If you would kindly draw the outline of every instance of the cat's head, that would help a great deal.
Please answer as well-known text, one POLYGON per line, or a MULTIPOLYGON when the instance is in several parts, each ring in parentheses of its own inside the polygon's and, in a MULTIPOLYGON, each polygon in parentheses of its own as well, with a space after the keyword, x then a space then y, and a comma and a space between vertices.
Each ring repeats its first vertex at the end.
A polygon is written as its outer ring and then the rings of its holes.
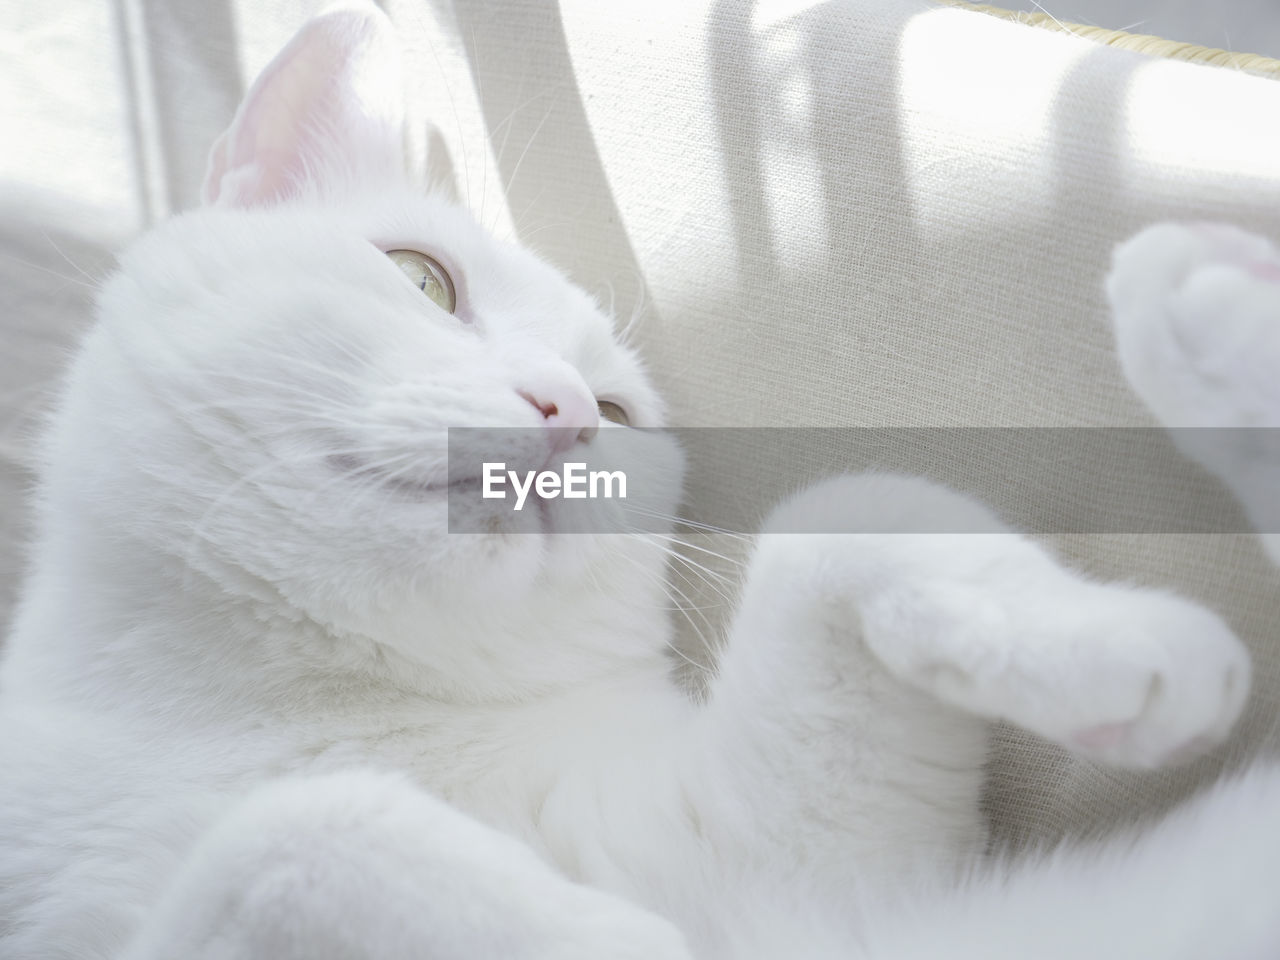
MULTIPOLYGON (((468 478, 450 470, 445 430, 456 427, 527 427, 504 457, 511 467, 530 468, 604 458, 624 428, 661 426, 663 406, 636 358, 592 299, 526 250, 493 239, 465 212, 411 186, 405 167, 398 53, 385 17, 374 10, 333 12, 311 21, 261 75, 211 154, 202 207, 163 224, 128 250, 100 302, 100 320, 76 366, 51 447, 50 496, 78 501, 111 536, 132 538, 237 590, 272 589, 300 613, 338 631, 370 635, 419 655, 418 645, 461 642, 437 635, 440 623, 470 623, 481 633, 499 622, 518 629, 521 611, 562 609, 587 593, 642 581, 662 559, 644 539, 556 534, 557 501, 516 513, 509 502, 470 500, 469 534, 448 533, 448 498, 468 478)), ((645 511, 671 514, 678 498, 679 453, 669 440, 657 436, 626 445, 631 453, 668 464, 669 486, 649 490, 645 511)))

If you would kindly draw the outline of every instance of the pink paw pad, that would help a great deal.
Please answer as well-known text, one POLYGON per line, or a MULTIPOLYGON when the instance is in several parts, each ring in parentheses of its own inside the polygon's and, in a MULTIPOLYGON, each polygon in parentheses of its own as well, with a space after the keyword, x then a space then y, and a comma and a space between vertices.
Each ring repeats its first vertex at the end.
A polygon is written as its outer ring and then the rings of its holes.
POLYGON ((1280 262, 1273 256, 1267 256, 1267 245, 1256 236, 1231 226, 1214 223, 1198 223, 1193 229, 1215 247, 1214 255, 1223 260, 1234 263, 1255 277, 1267 282, 1280 283, 1280 262))
POLYGON ((1073 734, 1071 740, 1073 744, 1087 750, 1095 750, 1112 748, 1127 737, 1133 722, 1122 722, 1102 725, 1086 729, 1073 734))
POLYGON ((1246 268, 1251 275, 1267 282, 1280 284, 1280 263, 1273 260, 1264 260, 1247 263, 1246 268))

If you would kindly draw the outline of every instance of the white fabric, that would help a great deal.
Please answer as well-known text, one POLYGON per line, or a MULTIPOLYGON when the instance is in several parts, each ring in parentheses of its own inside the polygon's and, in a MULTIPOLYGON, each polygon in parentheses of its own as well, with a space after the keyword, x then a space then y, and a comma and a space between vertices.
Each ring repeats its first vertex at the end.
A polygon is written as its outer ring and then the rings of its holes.
MULTIPOLYGON (((413 149, 487 223, 541 252, 626 317, 642 308, 637 335, 681 425, 1143 425, 1151 423, 1118 374, 1101 287, 1112 245, 1152 220, 1171 217, 1220 218, 1280 237, 1280 83, 1212 68, 1160 61, 921 0, 758 0, 563 0, 559 5, 508 0, 393 0, 384 5, 402 30, 412 66, 413 149)), ((114 248, 149 222, 195 202, 207 147, 229 119, 245 85, 319 3, 311 0, 128 0, 47 4, 0 0, 6 26, 0 79, 5 150, 0 153, 2 344, 0 351, 0 611, 15 594, 30 428, 114 248)), ((1258 745, 1280 746, 1280 581, 1249 536, 1110 536, 1056 537, 1066 555, 1096 574, 1168 585, 1221 610, 1256 650, 1260 690, 1231 748, 1184 771, 1143 775, 1099 771, 1015 732, 1002 732, 992 767, 991 815, 1005 838, 1044 837, 1163 805, 1258 745)), ((694 620, 716 621, 725 607, 704 594, 694 620)), ((793 486, 794 476, 760 479, 793 486)))

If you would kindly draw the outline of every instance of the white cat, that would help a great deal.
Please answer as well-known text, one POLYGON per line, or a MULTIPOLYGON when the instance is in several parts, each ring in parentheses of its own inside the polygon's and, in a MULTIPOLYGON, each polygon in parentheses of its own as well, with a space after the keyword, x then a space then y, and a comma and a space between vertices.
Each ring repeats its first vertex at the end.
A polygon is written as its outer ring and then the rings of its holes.
MULTIPOLYGON (((1245 650, 1215 614, 1164 592, 1090 583, 1017 534, 936 535, 940 518, 961 515, 999 524, 981 505, 909 477, 837 477, 793 498, 770 521, 778 531, 809 515, 860 534, 762 536, 706 703, 692 702, 670 678, 661 538, 556 534, 557 502, 518 515, 494 505, 485 535, 447 533, 448 465, 448 425, 541 426, 537 449, 512 449, 515 463, 604 458, 620 421, 659 427, 664 411, 638 362, 587 297, 529 254, 491 240, 462 212, 413 190, 403 167, 396 50, 381 13, 339 10, 312 21, 261 76, 212 154, 203 207, 164 224, 126 251, 70 372, 44 442, 37 542, 0 678, 0 958, 546 960, 847 958, 1258 958, 1280 956, 1280 769, 1260 767, 1194 801, 1146 834, 999 867, 981 866, 980 776, 991 718, 1005 718, 1099 760, 1150 768, 1221 740, 1244 704, 1251 670, 1245 650)), ((1182 377, 1176 400, 1233 422, 1242 401, 1273 382, 1199 377, 1198 332, 1157 353, 1175 323, 1199 323, 1230 302, 1231 348, 1280 362, 1275 277, 1231 263, 1280 263, 1263 245, 1242 254, 1223 235, 1163 227, 1122 250, 1112 285, 1127 368, 1159 414, 1176 423, 1186 407, 1163 405, 1164 385, 1182 377), (1177 312, 1210 269, 1223 297, 1177 312)), ((645 455, 679 474, 680 452, 656 435, 645 455)), ((648 509, 670 515, 680 495, 672 485, 648 509)), ((1274 422, 1280 399, 1257 394, 1274 422)))

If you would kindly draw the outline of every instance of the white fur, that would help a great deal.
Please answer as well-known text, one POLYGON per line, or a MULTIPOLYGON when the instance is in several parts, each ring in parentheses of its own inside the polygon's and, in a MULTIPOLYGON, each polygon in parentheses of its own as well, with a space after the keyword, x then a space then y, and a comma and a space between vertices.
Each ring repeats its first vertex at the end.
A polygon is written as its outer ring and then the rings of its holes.
POLYGON ((1280 565, 1280 444, 1272 437, 1280 423, 1280 252, 1268 240, 1222 224, 1166 224, 1146 229, 1117 250, 1108 290, 1115 312, 1119 354, 1126 373, 1135 389, 1164 425, 1177 428, 1172 436, 1182 449, 1224 480, 1247 510, 1273 560, 1280 565))
MULTIPOLYGON (((257 83, 213 154, 205 206, 163 225, 126 252, 70 373, 45 443, 37 541, 0 687, 0 958, 526 958, 534 960, 989 957, 1260 958, 1280 950, 1272 898, 1280 856, 1280 772, 1262 769, 1216 789, 1146 835, 1003 867, 984 867, 978 801, 989 718, 1005 718, 1107 762, 1153 766, 1221 740, 1242 706, 1250 672, 1245 650, 1213 613, 1166 593, 1086 582, 1017 534, 937 535, 949 517, 1005 530, 983 506, 911 477, 838 477, 792 499, 770 521, 785 530, 809 520, 873 533, 762 536, 708 701, 696 704, 670 679, 661 538, 558 534, 556 509, 487 515, 488 534, 446 533, 447 426, 550 426, 522 391, 590 410, 596 396, 623 404, 639 426, 662 425, 662 407, 639 365, 589 299, 528 253, 495 243, 462 213, 405 185, 394 109, 394 56, 380 14, 350 10, 314 20, 257 83), (428 302, 381 252, 398 246, 431 252, 455 277, 460 307, 453 317, 428 302)), ((678 479, 680 451, 655 436, 643 457, 678 479)), ((608 432, 590 422, 574 458, 608 459, 608 432)), ((645 509, 669 516, 680 496, 674 479, 645 509)), ((514 445, 512 463, 543 463, 548 449, 514 445)))

